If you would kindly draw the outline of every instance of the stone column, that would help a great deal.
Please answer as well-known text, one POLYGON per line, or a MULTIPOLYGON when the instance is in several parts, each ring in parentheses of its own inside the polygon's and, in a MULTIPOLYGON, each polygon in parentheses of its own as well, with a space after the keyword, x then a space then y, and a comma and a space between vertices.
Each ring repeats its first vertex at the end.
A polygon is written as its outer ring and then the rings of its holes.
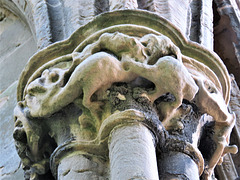
POLYGON ((96 179, 103 180, 107 178, 103 175, 107 173, 106 172, 107 168, 104 162, 104 159, 95 155, 90 154, 83 152, 79 152, 75 151, 70 155, 63 158, 60 162, 58 168, 57 177, 56 179, 60 180, 79 179, 83 180, 96 179))
POLYGON ((170 151, 167 153, 165 153, 160 156, 163 157, 159 159, 159 174, 161 174, 161 176, 160 180, 183 179, 188 179, 195 180, 199 180, 199 170, 197 165, 190 156, 187 155, 183 153, 174 151, 170 151))
POLYGON ((159 179, 158 174, 156 157, 155 146, 155 140, 152 134, 148 128, 143 125, 139 123, 120 125, 120 127, 115 127, 112 132, 109 141, 109 148, 110 170, 111 168, 110 177, 112 179, 151 179, 155 180, 159 179))

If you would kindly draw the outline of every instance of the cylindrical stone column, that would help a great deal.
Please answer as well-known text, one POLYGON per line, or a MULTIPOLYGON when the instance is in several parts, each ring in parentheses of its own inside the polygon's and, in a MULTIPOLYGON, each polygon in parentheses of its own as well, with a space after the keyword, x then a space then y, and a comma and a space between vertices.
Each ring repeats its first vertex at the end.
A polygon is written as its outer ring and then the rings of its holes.
POLYGON ((172 151, 162 154, 159 160, 159 172, 160 180, 179 180, 186 179, 195 180, 199 180, 199 173, 197 164, 194 161, 191 157, 181 152, 173 151, 172 151))
POLYGON ((147 127, 140 123, 135 123, 133 124, 129 124, 115 127, 111 133, 111 136, 109 140, 109 148, 110 170, 110 179, 114 180, 116 179, 120 180, 135 179, 145 179, 158 180, 158 174, 156 157, 155 148, 155 140, 153 135, 147 127))
POLYGON ((73 153, 63 158, 60 162, 58 166, 58 180, 78 180, 76 179, 87 180, 94 179, 103 180, 107 178, 103 175, 107 174, 106 173, 105 161, 98 156, 85 153, 81 152, 73 152, 73 153))

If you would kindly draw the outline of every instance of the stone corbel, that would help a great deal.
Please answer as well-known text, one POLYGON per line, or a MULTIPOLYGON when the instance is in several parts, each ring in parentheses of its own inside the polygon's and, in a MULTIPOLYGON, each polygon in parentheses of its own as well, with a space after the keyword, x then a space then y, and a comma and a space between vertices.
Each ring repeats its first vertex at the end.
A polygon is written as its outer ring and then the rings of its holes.
POLYGON ((229 99, 229 89, 230 82, 228 72, 219 58, 213 53, 194 43, 188 42, 172 24, 154 14, 143 11, 126 10, 103 14, 97 17, 91 22, 78 30, 67 40, 52 45, 39 52, 31 58, 20 78, 18 89, 18 104, 15 110, 15 124, 14 137, 19 155, 22 159, 27 179, 41 179, 50 172, 55 179, 76 179, 80 177, 84 179, 118 179, 153 179, 180 178, 198 179, 201 175, 206 179, 210 179, 216 165, 221 162, 221 158, 228 152, 236 153, 237 148, 229 145, 229 137, 235 122, 235 115, 228 112, 227 107, 229 99), (206 156, 202 147, 203 143, 210 143, 212 148, 210 156, 206 156), (202 116, 205 112, 213 117, 213 122, 204 122, 202 116), (205 142, 202 134, 210 132, 214 132, 209 141, 205 142), (191 172, 182 167, 185 163, 190 164, 191 172), (213 124, 209 131, 205 128, 209 123, 213 124))

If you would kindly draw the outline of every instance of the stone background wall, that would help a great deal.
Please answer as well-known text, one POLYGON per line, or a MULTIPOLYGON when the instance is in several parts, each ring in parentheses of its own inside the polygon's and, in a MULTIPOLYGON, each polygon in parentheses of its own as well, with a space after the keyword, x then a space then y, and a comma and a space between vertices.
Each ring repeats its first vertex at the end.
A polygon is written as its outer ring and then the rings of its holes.
MULTIPOLYGON (((232 100, 230 103, 232 111, 237 112, 238 122, 233 131, 231 141, 240 147, 240 93, 239 89, 240 81, 240 13, 239 14, 240 4, 239 0, 205 0, 135 0, 123 0, 119 1, 111 0, 79 0, 77 1, 71 0, 0 0, 0 128, 0 178, 5 180, 24 179, 23 175, 23 171, 20 167, 21 163, 14 146, 12 135, 14 123, 13 114, 13 110, 16 104, 16 93, 17 81, 21 72, 28 60, 34 53, 52 43, 68 38, 76 29, 90 21, 95 16, 103 12, 122 9, 142 9, 154 12, 166 18, 179 28, 182 33, 189 39, 198 43, 218 53, 226 65, 230 73, 234 74, 236 81, 233 80, 232 100)), ((232 156, 227 156, 222 166, 217 167, 217 177, 220 179, 230 179, 236 177, 240 174, 240 152, 236 155, 232 156), (235 163, 235 167, 230 166, 233 160, 235 163), (229 173, 236 173, 230 177, 229 173)))
POLYGON ((1 158, 0 162, 0 179, 23 179, 23 170, 20 168, 21 164, 20 159, 17 154, 12 136, 14 126, 13 121, 13 110, 16 105, 16 93, 17 81, 20 74, 27 62, 30 57, 37 51, 37 47, 36 42, 27 24, 19 17, 6 8, 0 6, 0 125, 1 129, 0 136, 0 153, 1 158))

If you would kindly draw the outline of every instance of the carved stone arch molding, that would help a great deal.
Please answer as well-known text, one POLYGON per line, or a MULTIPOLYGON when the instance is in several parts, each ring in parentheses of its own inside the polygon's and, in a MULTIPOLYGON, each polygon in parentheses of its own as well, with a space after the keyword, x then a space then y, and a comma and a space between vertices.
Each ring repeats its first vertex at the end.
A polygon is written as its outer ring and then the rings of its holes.
POLYGON ((20 17, 22 21, 26 24, 28 24, 33 34, 36 35, 35 32, 34 25, 32 21, 33 18, 32 17, 31 13, 27 12, 27 9, 29 12, 29 7, 27 8, 25 7, 29 6, 26 1, 22 0, 23 1, 7 1, 1 0, 0 2, 0 6, 5 8, 9 10, 15 14, 19 17, 20 17), (24 10, 25 8, 25 12, 24 10))
POLYGON ((27 179, 39 179, 50 170, 56 179, 145 179, 165 179, 169 178, 188 179, 197 179, 201 176, 206 179, 210 179, 214 168, 221 160, 222 156, 229 152, 236 153, 237 147, 228 145, 230 133, 235 122, 235 116, 227 111, 230 93, 230 80, 227 70, 219 57, 196 43, 187 41, 177 28, 169 22, 155 14, 138 10, 125 10, 101 14, 90 22, 73 33, 69 39, 51 45, 38 52, 30 59, 19 80, 17 97, 19 102, 15 110, 15 127, 14 136, 19 155, 22 159, 27 179), (205 122, 202 116, 205 112, 213 117, 213 121, 205 122), (211 148, 209 153, 203 148, 206 144, 211 148), (184 168, 184 164, 191 167, 190 171, 184 168))
POLYGON ((19 0, 14 0, 10 1, 0 0, 0 7, 3 7, 9 10, 21 18, 22 21, 27 25, 28 25, 31 31, 39 49, 41 49, 51 44, 51 36, 50 27, 49 16, 47 16, 48 12, 47 8, 46 1, 42 0, 33 1, 19 0), (43 14, 47 14, 43 16, 40 15, 43 14))

